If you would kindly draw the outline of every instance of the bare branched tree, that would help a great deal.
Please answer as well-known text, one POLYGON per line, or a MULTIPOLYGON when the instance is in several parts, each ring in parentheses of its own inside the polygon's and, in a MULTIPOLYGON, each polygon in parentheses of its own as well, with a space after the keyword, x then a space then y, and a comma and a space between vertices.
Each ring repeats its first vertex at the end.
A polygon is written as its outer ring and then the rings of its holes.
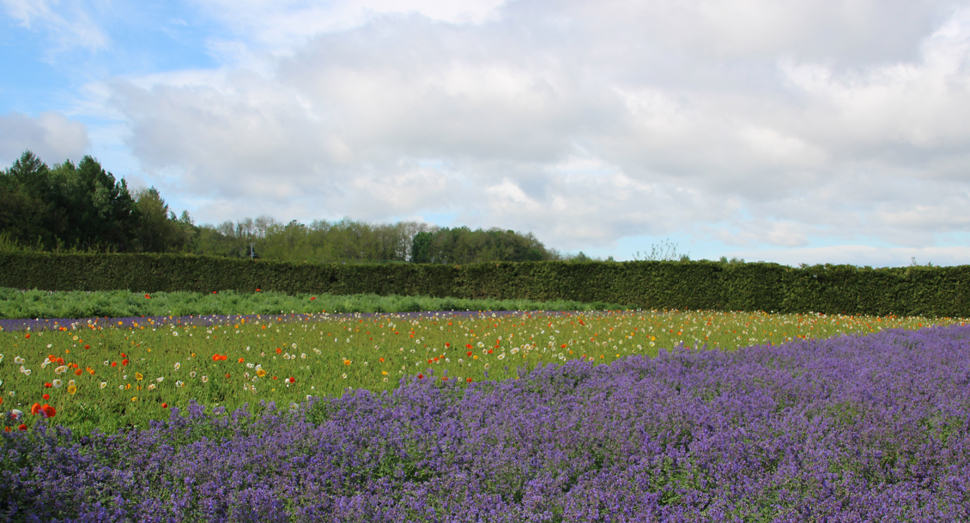
POLYGON ((634 254, 634 260, 639 261, 685 261, 689 260, 688 254, 678 254, 677 250, 678 244, 670 242, 669 238, 662 241, 658 244, 651 245, 650 255, 642 254, 638 251, 634 254))

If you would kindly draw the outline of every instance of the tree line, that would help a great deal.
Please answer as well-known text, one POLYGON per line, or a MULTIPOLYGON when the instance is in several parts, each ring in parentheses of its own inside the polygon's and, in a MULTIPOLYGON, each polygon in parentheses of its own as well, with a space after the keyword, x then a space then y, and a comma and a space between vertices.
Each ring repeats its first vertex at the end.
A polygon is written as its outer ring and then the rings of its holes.
POLYGON ((162 252, 321 263, 356 263, 399 262, 456 264, 499 261, 538 261, 564 259, 558 251, 547 248, 530 233, 522 234, 497 228, 472 230, 467 227, 445 228, 419 222, 402 222, 391 224, 372 224, 346 219, 333 222, 318 220, 306 225, 295 220, 285 224, 265 216, 217 225, 206 224, 196 225, 186 210, 177 217, 154 187, 130 192, 124 179, 117 179, 90 156, 86 156, 76 165, 69 161, 49 166, 27 150, 9 169, 0 171, 0 247, 9 250, 108 252, 162 252))

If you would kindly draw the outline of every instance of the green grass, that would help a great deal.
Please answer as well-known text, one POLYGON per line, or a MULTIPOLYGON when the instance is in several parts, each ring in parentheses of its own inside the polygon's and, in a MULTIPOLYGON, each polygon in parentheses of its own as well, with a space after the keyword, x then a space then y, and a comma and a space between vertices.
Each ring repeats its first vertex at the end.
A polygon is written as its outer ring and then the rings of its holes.
POLYGON ((188 292, 161 292, 148 294, 125 291, 71 292, 55 292, 36 290, 22 290, 0 287, 0 319, 45 318, 66 318, 254 314, 286 314, 335 313, 371 313, 437 311, 467 311, 530 310, 563 311, 614 310, 628 308, 622 305, 599 302, 585 303, 564 300, 548 302, 517 300, 438 298, 422 296, 382 296, 363 294, 345 296, 300 294, 291 295, 275 292, 240 293, 232 291, 204 294, 188 292))

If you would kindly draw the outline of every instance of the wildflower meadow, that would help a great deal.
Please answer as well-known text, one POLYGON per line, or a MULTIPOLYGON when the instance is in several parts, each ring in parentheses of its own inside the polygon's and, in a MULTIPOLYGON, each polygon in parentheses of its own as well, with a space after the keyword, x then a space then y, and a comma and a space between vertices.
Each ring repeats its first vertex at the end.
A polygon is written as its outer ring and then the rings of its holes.
POLYGON ((16 521, 834 521, 924 521, 969 518, 970 328, 963 319, 690 311, 497 311, 364 313, 296 312, 225 314, 5 321, 0 332, 0 407, 3 413, 0 458, 0 517, 16 521))

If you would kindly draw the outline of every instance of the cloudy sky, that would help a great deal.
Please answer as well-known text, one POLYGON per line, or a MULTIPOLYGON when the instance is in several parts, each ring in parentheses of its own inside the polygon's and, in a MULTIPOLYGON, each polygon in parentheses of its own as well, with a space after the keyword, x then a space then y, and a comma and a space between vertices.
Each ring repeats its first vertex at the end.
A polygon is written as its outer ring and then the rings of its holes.
POLYGON ((154 3, 129 0, 0 0, 0 166, 7 167, 27 148, 51 165, 90 154, 132 187, 156 186, 174 211, 188 210, 198 224, 268 215, 280 221, 348 218, 374 223, 419 220, 443 226, 496 227, 534 233, 547 247, 626 261, 668 240, 693 259, 731 257, 791 264, 838 263, 879 266, 970 264, 970 1, 902 0, 344 0, 187 0, 154 3))

